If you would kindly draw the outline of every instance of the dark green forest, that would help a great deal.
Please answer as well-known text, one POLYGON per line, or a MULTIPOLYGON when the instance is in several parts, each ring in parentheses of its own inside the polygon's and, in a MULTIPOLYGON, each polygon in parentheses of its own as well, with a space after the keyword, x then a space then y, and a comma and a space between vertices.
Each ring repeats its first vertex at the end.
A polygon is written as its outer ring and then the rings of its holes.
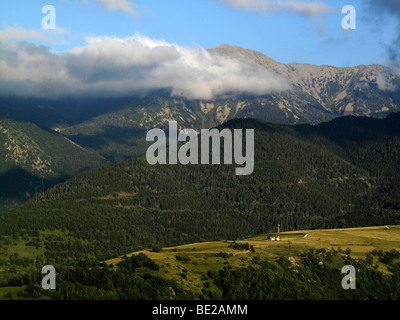
POLYGON ((217 240, 234 240, 275 231, 278 222, 283 230, 357 227, 400 223, 400 114, 393 114, 384 119, 344 117, 317 126, 305 125, 293 126, 272 124, 252 119, 233 119, 218 128, 255 128, 255 170, 250 176, 235 176, 235 165, 149 165, 144 158, 133 159, 117 164, 113 164, 82 174, 53 187, 22 206, 0 213, 0 265, 32 266, 39 263, 64 264, 90 258, 103 259, 154 246, 164 247, 194 242, 217 240), (1 246, 22 241, 37 249, 34 259, 22 260, 1 250, 1 246))
POLYGON ((69 233, 69 237, 49 237, 43 241, 47 258, 56 260, 125 253, 155 245, 168 246, 200 241, 226 239, 233 240, 273 231, 279 222, 283 230, 354 227, 400 223, 400 170, 399 166, 400 140, 400 114, 394 114, 383 120, 349 117, 340 118, 318 126, 293 126, 275 125, 256 120, 232 120, 224 125, 229 128, 255 128, 255 168, 253 174, 246 176, 236 176, 234 172, 235 165, 150 165, 142 158, 109 165, 73 178, 48 190, 26 204, 0 214, 0 236, 38 236, 41 230, 60 230, 69 233))

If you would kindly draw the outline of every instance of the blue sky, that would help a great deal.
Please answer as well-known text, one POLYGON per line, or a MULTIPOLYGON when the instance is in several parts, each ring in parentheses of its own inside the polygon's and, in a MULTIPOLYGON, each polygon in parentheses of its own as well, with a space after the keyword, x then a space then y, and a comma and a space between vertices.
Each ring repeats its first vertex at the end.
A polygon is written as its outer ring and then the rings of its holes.
POLYGON ((341 66, 351 66, 362 64, 385 63, 387 57, 386 48, 396 35, 397 25, 395 19, 389 15, 376 15, 360 0, 338 1, 333 0, 320 2, 333 9, 332 12, 319 14, 310 18, 289 10, 279 10, 271 13, 256 9, 233 6, 234 1, 200 0, 131 0, 135 14, 121 10, 111 10, 101 3, 91 0, 59 0, 55 1, 27 0, 0 1, 0 29, 13 28, 40 30, 43 16, 41 10, 44 5, 51 4, 56 8, 57 28, 64 31, 56 42, 36 41, 51 47, 55 51, 66 51, 76 46, 85 45, 85 38, 89 35, 105 35, 123 37, 139 33, 152 39, 162 40, 187 47, 200 46, 204 48, 210 48, 226 43, 256 50, 284 63, 295 62, 341 66), (342 15, 341 8, 348 3, 357 9, 357 30, 343 30, 341 26, 342 15))
POLYGON ((56 0, 14 0, 0 2, 0 96, 18 95, 57 98, 64 96, 120 95, 144 94, 160 89, 169 89, 172 95, 195 99, 212 99, 226 96, 232 93, 261 95, 290 89, 289 80, 267 68, 255 68, 250 59, 239 56, 210 53, 206 49, 228 44, 258 51, 282 63, 292 62, 347 67, 363 64, 385 64, 395 72, 400 74, 400 0, 351 0, 347 1, 289 0, 56 0), (352 5, 356 11, 356 29, 344 30, 342 26, 342 7, 346 5, 352 5), (42 26, 43 15, 42 8, 46 5, 54 6, 56 13, 56 29, 46 31, 42 26))

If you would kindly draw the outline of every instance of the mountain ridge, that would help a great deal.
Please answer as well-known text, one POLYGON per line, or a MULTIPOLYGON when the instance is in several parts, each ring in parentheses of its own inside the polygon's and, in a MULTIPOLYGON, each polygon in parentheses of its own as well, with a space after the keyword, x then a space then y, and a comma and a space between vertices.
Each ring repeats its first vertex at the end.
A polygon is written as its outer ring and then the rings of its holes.
POLYGON ((141 156, 145 151, 143 144, 145 131, 155 128, 166 128, 169 121, 177 121, 180 128, 192 128, 196 130, 219 125, 232 118, 255 118, 275 123, 292 124, 310 123, 316 124, 346 115, 376 117, 381 118, 393 112, 400 111, 400 96, 397 90, 392 92, 391 88, 400 87, 400 78, 381 65, 360 66, 343 68, 330 66, 320 66, 301 64, 284 64, 253 50, 227 45, 206 50, 212 56, 224 56, 241 61, 248 67, 275 73, 289 81, 291 86, 290 90, 272 93, 260 96, 242 94, 242 95, 207 100, 201 99, 188 99, 177 96, 171 96, 168 91, 151 94, 126 103, 117 110, 98 115, 78 124, 62 126, 60 132, 87 148, 91 148, 112 161, 121 161, 133 156, 141 156), (115 136, 114 131, 121 132, 121 137, 116 137, 117 141, 107 141, 107 135, 115 136), (129 144, 137 146, 136 150, 126 151, 130 148, 129 144), (383 86, 391 90, 382 90, 383 86), (139 135, 135 138, 135 131, 139 135), (125 151, 119 153, 118 149, 125 151))
MULTIPOLYGON (((249 49, 245 49, 228 45, 224 45, 213 49, 209 49, 209 52, 224 54, 231 56, 241 56, 246 60, 251 61, 264 68, 272 70, 289 79, 291 84, 296 88, 298 88, 316 98, 318 102, 324 106, 326 102, 313 92, 306 90, 308 85, 312 89, 313 83, 302 82, 302 78, 311 79, 318 77, 322 78, 322 81, 330 81, 334 79, 341 85, 343 90, 347 90, 351 82, 347 82, 355 77, 354 81, 370 85, 377 82, 378 76, 387 76, 386 83, 387 88, 393 86, 393 82, 399 83, 399 78, 386 67, 378 64, 370 65, 360 65, 352 67, 340 67, 325 65, 318 66, 310 64, 294 63, 285 64, 268 57, 261 53, 249 49)), ((368 115, 368 108, 354 113, 356 115, 368 115)), ((337 112, 347 109, 342 106, 339 108, 336 106, 332 111, 337 112)), ((351 111, 349 106, 347 111, 351 111)), ((391 109, 388 105, 387 109, 391 109)), ((389 104, 393 107, 396 106, 389 104)), ((318 89, 324 89, 323 87, 318 89)))
MULTIPOLYGON (((371 133, 376 129, 357 117, 339 118, 323 126, 295 126, 271 124, 257 119, 234 119, 217 128, 255 128, 255 161, 254 172, 249 176, 236 176, 234 172, 235 165, 149 165, 145 158, 132 159, 81 174, 53 187, 26 204, 0 214, 0 235, 20 234, 35 234, 44 230, 67 232, 69 241, 80 249, 74 253, 74 257, 86 257, 91 255, 122 254, 153 245, 167 246, 202 241, 248 237, 273 231, 278 223, 286 230, 322 228, 335 228, 395 224, 400 224, 400 193, 398 181, 400 177, 398 165, 400 138, 398 132, 391 129, 400 125, 400 116, 396 114, 387 120, 365 118, 387 133, 378 135, 376 141, 371 139, 371 133), (354 142, 344 143, 336 137, 330 138, 330 132, 347 132, 346 126, 361 133, 354 142)), ((48 245, 50 258, 67 257, 73 253, 68 253, 66 239, 58 238, 59 244, 48 245)))
POLYGON ((98 167, 106 163, 106 160, 92 151, 87 150, 71 141, 66 137, 58 133, 43 129, 33 123, 16 121, 4 118, 0 118, 0 176, 1 174, 0 187, 1 192, 0 199, 0 209, 8 208, 26 200, 36 193, 43 191, 50 186, 55 184, 84 171, 98 167))
MULTIPOLYGON (((254 118, 277 124, 317 124, 347 115, 382 118, 394 112, 400 111, 400 78, 381 65, 360 66, 343 68, 330 66, 319 66, 295 63, 283 64, 259 52, 229 45, 222 46, 206 50, 211 57, 227 56, 231 60, 242 61, 243 67, 274 73, 289 80, 291 87, 289 91, 275 92, 259 96, 242 94, 210 99, 188 99, 173 95, 166 89, 161 89, 143 96, 138 96, 111 98, 68 98, 57 100, 36 99, 0 98, 0 114, 16 121, 31 122, 51 135, 66 139, 63 143, 70 146, 75 143, 75 148, 83 148, 94 157, 105 158, 102 163, 123 161, 130 158, 143 156, 147 150, 146 133, 153 128, 167 129, 169 121, 177 121, 179 129, 190 128, 197 130, 214 127, 236 118, 254 118)), ((52 156, 36 157, 37 163, 32 165, 42 171, 50 166, 45 163, 60 157, 61 152, 52 156)), ((3 158, 0 163, 0 167, 7 164, 3 158)), ((20 151, 26 147, 22 145, 15 149, 20 151)), ((67 176, 78 173, 70 171, 67 176)), ((25 139, 28 148, 30 139, 25 139)), ((58 176, 64 176, 64 172, 59 172, 58 176)), ((63 159, 71 163, 71 159, 63 159)), ((11 146, 5 146, 3 151, 11 146)))

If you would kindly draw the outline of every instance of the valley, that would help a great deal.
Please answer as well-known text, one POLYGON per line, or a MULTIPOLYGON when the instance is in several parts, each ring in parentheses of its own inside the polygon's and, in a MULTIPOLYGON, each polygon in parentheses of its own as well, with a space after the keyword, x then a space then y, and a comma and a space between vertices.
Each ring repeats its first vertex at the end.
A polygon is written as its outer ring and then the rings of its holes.
POLYGON ((11 313, 41 314, 52 305, 59 312, 77 314, 73 299, 92 317, 95 310, 105 317, 103 309, 114 316, 122 309, 146 319, 163 315, 188 318, 213 314, 283 317, 292 310, 295 317, 319 314, 360 317, 360 311, 389 312, 387 303, 400 300, 400 1, 367 0, 345 5, 332 0, 221 0, 194 1, 88 0, 57 1, 46 5, 32 1, 0 1, 0 227, 0 308, 10 304, 11 313), (14 299, 29 307, 15 308, 14 299), (98 301, 86 305, 80 301, 98 301))
MULTIPOLYGON (((235 176, 236 164, 162 165, 150 165, 145 158, 136 158, 115 164, 109 164, 94 170, 80 174, 37 195, 31 201, 0 214, 0 282, 5 287, 15 284, 29 283, 40 264, 47 263, 58 266, 62 272, 76 268, 86 274, 90 265, 103 266, 104 261, 133 252, 145 251, 151 258, 140 256, 131 263, 147 265, 156 271, 151 278, 158 283, 160 266, 152 264, 156 260, 167 269, 167 263, 176 268, 166 273, 198 281, 197 266, 208 274, 208 267, 219 266, 230 259, 233 266, 248 268, 256 255, 261 254, 255 265, 276 255, 288 256, 288 241, 266 241, 266 235, 276 232, 277 223, 286 232, 283 239, 290 238, 292 257, 304 259, 310 251, 311 258, 321 250, 333 249, 329 264, 345 259, 340 250, 350 248, 353 259, 365 259, 364 255, 377 249, 381 250, 375 260, 376 269, 369 263, 367 268, 391 277, 391 270, 396 270, 396 260, 391 260, 391 250, 397 248, 397 227, 400 223, 399 157, 400 143, 399 137, 400 119, 399 114, 393 114, 383 119, 360 117, 342 117, 316 126, 306 125, 278 125, 254 119, 235 119, 222 124, 218 129, 254 129, 254 172, 247 176, 235 176), (174 253, 172 246, 181 249, 183 262, 201 252, 197 264, 183 266, 174 253), (383 228, 336 232, 334 229, 369 227, 390 225, 389 231, 383 228), (238 250, 228 246, 234 241, 245 244, 256 251, 238 250), (206 250, 209 243, 211 250, 222 250, 212 257, 206 250), (391 262, 386 267, 380 263, 382 259, 391 262), (14 279, 17 272, 22 278, 14 279), (320 232, 316 229, 333 229, 320 232)), ((175 276, 159 280, 177 288, 179 298, 200 297, 202 293, 186 292, 181 286, 191 286, 175 276)), ((162 284, 155 293, 146 279, 146 273, 135 273, 145 292, 155 299, 170 296, 162 284)), ((120 277, 119 273, 131 272, 129 264, 121 269, 105 271, 117 282, 120 277)), ((207 293, 203 297, 221 297, 221 288, 207 293)), ((73 289, 77 298, 89 297, 90 293, 73 289)), ((275 270, 279 274, 290 266, 284 264, 275 270)), ((336 299, 344 296, 331 293, 336 299)), ((136 290, 130 297, 138 297, 136 290)), ((292 287, 298 281, 293 278, 292 287)), ((38 291, 31 286, 29 290, 38 291)))
POLYGON ((11 208, 30 199, 35 195, 54 185, 80 173, 97 168, 108 163, 115 163, 144 156, 149 145, 146 141, 146 133, 155 127, 168 132, 168 121, 177 121, 180 129, 191 128, 198 132, 202 129, 210 129, 236 118, 255 118, 277 124, 287 124, 291 125, 310 124, 314 125, 347 115, 383 118, 393 112, 399 111, 400 99, 395 91, 385 89, 400 85, 400 78, 382 65, 359 66, 348 68, 342 68, 294 63, 284 64, 274 60, 259 52, 229 45, 223 45, 206 51, 215 60, 230 58, 260 72, 268 72, 286 81, 290 89, 262 95, 235 94, 215 97, 211 99, 191 99, 173 94, 168 88, 154 90, 142 95, 129 95, 114 97, 67 97, 56 99, 17 97, 0 97, 1 134, 0 139, 0 167, 1 183, 0 210, 11 208), (384 79, 386 87, 380 85, 384 79))

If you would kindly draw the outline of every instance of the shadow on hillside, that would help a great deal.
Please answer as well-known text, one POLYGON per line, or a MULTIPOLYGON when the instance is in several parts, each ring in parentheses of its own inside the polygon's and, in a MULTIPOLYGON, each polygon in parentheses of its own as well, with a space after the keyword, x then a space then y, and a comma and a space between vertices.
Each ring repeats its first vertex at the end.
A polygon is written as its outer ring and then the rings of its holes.
POLYGON ((66 180, 68 177, 53 179, 45 179, 34 175, 19 167, 15 167, 5 172, 0 174, 0 212, 14 207, 27 201, 35 195, 46 190, 56 184, 66 180))

